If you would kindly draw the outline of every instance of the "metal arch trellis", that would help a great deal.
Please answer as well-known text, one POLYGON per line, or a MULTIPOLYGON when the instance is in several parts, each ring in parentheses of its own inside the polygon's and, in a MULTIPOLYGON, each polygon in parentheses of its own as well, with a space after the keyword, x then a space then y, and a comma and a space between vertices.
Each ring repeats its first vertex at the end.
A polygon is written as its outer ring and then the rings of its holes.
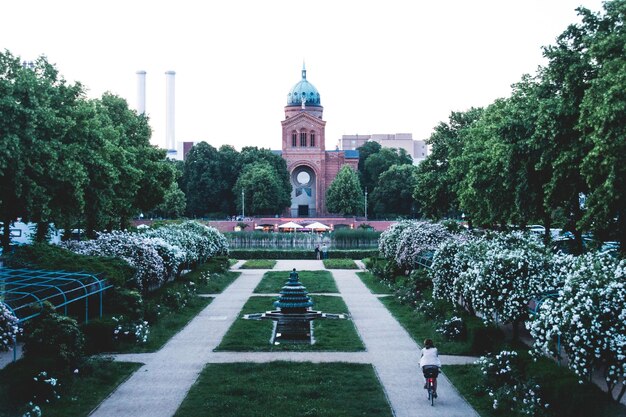
POLYGON ((55 308, 63 308, 66 315, 68 311, 68 305, 85 299, 85 322, 88 322, 89 304, 89 297, 93 295, 99 295, 100 299, 99 308, 99 313, 102 317, 102 300, 103 292, 112 287, 103 280, 92 274, 79 272, 21 269, 15 269, 0 267, 0 300, 18 319, 22 323, 40 314, 33 310, 33 304, 41 305, 46 301, 50 302, 55 308))

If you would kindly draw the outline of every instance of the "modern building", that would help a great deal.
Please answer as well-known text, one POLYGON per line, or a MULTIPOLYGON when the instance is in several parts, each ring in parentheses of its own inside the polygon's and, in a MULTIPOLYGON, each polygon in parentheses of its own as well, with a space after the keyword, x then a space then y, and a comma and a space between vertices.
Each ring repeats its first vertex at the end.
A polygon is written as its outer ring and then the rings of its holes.
POLYGON ((325 124, 319 91, 307 80, 305 67, 303 66, 301 80, 292 87, 287 96, 287 104, 285 108, 285 118, 282 122, 282 148, 281 155, 286 161, 292 184, 291 204, 286 215, 293 217, 310 217, 323 216, 327 214, 325 199, 326 192, 342 166, 348 165, 356 171, 358 166, 358 150, 335 150, 327 151, 325 145, 325 124))
POLYGON ((404 149, 413 159, 415 165, 424 160, 428 154, 428 148, 425 140, 414 140, 411 133, 397 133, 395 134, 348 135, 343 135, 339 142, 339 148, 344 150, 355 150, 362 146, 369 141, 373 141, 378 142, 383 148, 389 148, 404 149))

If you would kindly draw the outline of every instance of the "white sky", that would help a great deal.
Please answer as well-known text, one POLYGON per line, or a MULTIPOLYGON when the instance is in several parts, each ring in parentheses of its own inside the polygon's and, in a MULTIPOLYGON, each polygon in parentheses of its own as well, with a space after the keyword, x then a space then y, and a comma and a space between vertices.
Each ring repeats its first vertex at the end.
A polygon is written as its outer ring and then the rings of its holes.
POLYGON ((302 60, 306 61, 307 79, 319 90, 324 111, 327 149, 333 149, 342 134, 412 133, 415 140, 427 138, 439 121, 446 121, 451 111, 491 104, 496 98, 510 95, 510 85, 543 63, 541 46, 550 44, 570 24, 579 21, 574 9, 580 4, 594 11, 601 11, 602 0, 444 0, 434 1, 404 0, 319 0, 306 2, 295 0, 150 1, 140 0, 35 0, 27 1, 4 1, 0 9, 0 48, 29 61, 44 53, 68 81, 81 81, 93 98, 108 90, 125 98, 133 109, 137 104, 137 70, 147 70, 147 110, 153 130, 153 144, 165 146, 165 71, 176 70, 176 141, 206 141, 216 147, 230 143, 240 150, 242 146, 281 148, 281 122, 289 89, 301 79, 302 60))

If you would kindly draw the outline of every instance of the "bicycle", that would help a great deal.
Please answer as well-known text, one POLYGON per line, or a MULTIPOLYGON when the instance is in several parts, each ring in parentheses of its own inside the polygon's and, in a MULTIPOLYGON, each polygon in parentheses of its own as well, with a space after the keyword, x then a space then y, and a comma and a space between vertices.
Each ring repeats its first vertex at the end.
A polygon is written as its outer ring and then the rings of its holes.
POLYGON ((437 398, 436 385, 436 379, 440 369, 436 366, 425 366, 421 369, 423 369, 424 376, 426 380, 426 384, 425 388, 427 389, 428 401, 431 401, 431 406, 434 406, 434 399, 437 398))

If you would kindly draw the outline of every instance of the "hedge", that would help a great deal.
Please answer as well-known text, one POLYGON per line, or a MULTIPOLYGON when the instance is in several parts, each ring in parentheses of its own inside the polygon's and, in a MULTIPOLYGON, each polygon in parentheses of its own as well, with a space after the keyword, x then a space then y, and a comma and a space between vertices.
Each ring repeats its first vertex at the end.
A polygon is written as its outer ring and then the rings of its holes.
MULTIPOLYGON (((311 250, 266 250, 252 249, 250 250, 231 250, 229 253, 229 257, 235 259, 316 259, 315 252, 311 250)), ((328 250, 328 258, 337 259, 345 258, 358 260, 369 257, 374 257, 378 256, 378 250, 328 250)))
POLYGON ((123 286, 134 278, 135 269, 126 262, 118 258, 108 257, 87 256, 76 254, 68 250, 52 245, 38 243, 31 245, 16 246, 13 252, 4 257, 4 265, 11 268, 58 270, 77 272, 84 272, 103 276, 116 286, 123 286))

